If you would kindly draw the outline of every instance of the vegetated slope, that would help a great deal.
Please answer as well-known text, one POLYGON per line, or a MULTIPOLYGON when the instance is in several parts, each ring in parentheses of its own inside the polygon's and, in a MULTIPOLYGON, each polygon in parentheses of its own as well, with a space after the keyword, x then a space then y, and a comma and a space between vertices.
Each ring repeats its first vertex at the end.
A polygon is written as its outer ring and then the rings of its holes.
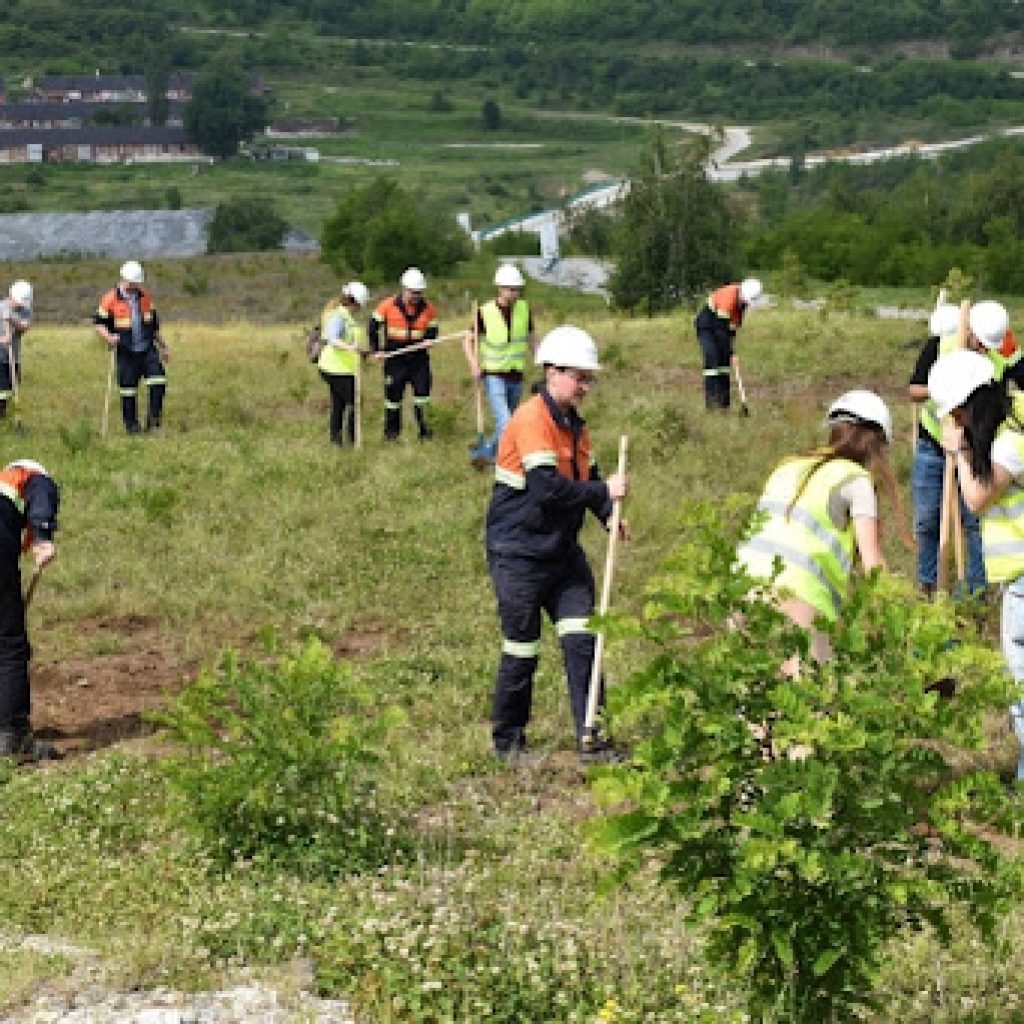
POLYGON ((458 3, 433 0, 411 5, 401 0, 357 0, 347 3, 313 0, 243 0, 227 5, 207 0, 151 0, 141 18, 138 9, 116 1, 113 5, 90 0, 10 0, 3 5, 0 45, 11 69, 44 62, 49 71, 93 69, 98 64, 118 70, 143 71, 156 54, 175 67, 192 63, 204 42, 178 33, 180 27, 223 29, 244 35, 272 29, 280 39, 297 27, 372 41, 423 40, 484 45, 506 51, 513 45, 579 42, 652 42, 731 50, 742 46, 763 54, 779 46, 888 48, 901 43, 924 41, 966 57, 986 47, 1004 48, 1024 26, 1020 6, 997 0, 910 0, 895 4, 877 0, 843 0, 825 5, 803 1, 767 5, 728 0, 713 5, 700 0, 641 0, 628 4, 606 0, 589 3, 578 0, 464 0, 458 3))

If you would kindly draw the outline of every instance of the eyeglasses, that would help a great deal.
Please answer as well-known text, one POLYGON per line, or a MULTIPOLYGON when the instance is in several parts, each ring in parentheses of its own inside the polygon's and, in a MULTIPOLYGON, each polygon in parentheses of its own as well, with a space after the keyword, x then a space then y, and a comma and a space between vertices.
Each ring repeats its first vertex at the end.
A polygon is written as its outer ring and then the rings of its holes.
POLYGON ((571 377, 576 384, 591 387, 595 385, 596 381, 596 377, 591 373, 573 368, 558 367, 559 372, 563 373, 571 377))

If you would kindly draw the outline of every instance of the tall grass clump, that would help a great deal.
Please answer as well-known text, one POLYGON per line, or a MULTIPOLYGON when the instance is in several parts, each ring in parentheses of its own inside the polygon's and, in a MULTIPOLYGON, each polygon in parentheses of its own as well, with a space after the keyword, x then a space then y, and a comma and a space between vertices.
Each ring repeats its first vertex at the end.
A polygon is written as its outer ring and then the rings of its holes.
POLYGON ((656 584, 641 632, 660 651, 611 697, 616 729, 633 728, 640 736, 633 765, 605 770, 595 785, 612 809, 596 833, 626 869, 655 855, 665 881, 688 896, 687 917, 704 925, 709 962, 744 987, 751 1019, 824 1022, 857 1020, 866 1007, 880 1008, 874 996, 887 944, 899 935, 929 930, 945 945, 967 925, 991 941, 1001 914, 1021 891, 1020 863, 1006 852, 1005 837, 1016 833, 1020 808, 995 773, 979 764, 986 714, 1004 715, 1016 689, 1003 674, 1000 657, 959 625, 950 602, 917 602, 905 583, 876 574, 856 585, 832 634, 834 658, 818 665, 807 657, 807 636, 762 599, 734 564, 736 533, 722 527, 723 507, 689 509, 686 540, 656 584), (784 678, 779 667, 795 651, 803 658, 798 678, 784 678), (953 677, 956 695, 944 700, 933 684, 953 677))
POLYGON ((186 751, 166 764, 170 780, 183 801, 184 821, 194 830, 215 862, 226 868, 239 861, 255 860, 313 876, 354 871, 383 864, 398 852, 399 844, 378 800, 373 771, 398 712, 379 712, 371 706, 371 695, 318 639, 311 638, 297 651, 271 664, 241 659, 228 650, 214 669, 205 671, 167 709, 153 716, 186 751))

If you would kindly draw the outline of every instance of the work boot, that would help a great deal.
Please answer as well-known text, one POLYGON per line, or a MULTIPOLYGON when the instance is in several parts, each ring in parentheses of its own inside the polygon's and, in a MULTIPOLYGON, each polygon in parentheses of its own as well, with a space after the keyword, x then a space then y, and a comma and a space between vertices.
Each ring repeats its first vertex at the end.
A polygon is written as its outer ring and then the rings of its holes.
POLYGON ((578 748, 578 753, 580 764, 585 767, 594 765, 609 764, 621 764, 626 762, 627 756, 609 738, 599 737, 581 741, 578 748))
POLYGON ((31 731, 19 731, 11 729, 0 730, 0 757, 9 757, 14 759, 20 764, 35 763, 43 761, 60 759, 61 755, 52 744, 34 737, 31 731))
POLYGON ((162 428, 162 423, 160 418, 151 416, 147 421, 146 428, 146 432, 157 433, 161 432, 162 428))

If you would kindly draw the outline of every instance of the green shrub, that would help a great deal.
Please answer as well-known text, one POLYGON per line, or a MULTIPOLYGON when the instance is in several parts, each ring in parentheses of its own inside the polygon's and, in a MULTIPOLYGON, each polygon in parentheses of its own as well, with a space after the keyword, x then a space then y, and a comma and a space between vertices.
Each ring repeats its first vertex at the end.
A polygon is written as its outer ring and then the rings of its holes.
POLYGON ((240 660, 235 652, 226 652, 215 670, 205 671, 167 710, 154 716, 188 752, 168 765, 171 782, 185 802, 186 819, 222 866, 252 857, 310 874, 330 874, 380 865, 398 850, 377 803, 372 774, 380 746, 395 720, 395 713, 379 713, 371 708, 371 694, 357 686, 347 666, 334 660, 324 644, 310 638, 300 650, 272 665, 240 660))
POLYGON ((207 251, 211 253, 263 251, 279 248, 288 226, 277 212, 272 202, 264 199, 243 197, 219 203, 208 226, 207 251))
POLYGON ((738 512, 735 501, 730 508, 700 506, 687 511, 688 538, 656 586, 643 632, 661 650, 646 667, 610 696, 616 729, 643 726, 633 766, 607 769, 595 784, 615 809, 596 831, 627 868, 655 849, 666 881, 690 897, 689 920, 707 924, 709 961, 748 990, 748 1010, 753 1020, 853 1021, 870 998, 887 939, 929 925, 943 944, 950 940, 954 915, 964 914, 988 940, 1007 899, 1020 893, 1020 874, 996 845, 1019 811, 995 774, 978 766, 985 713, 1003 716, 1016 688, 1006 680, 998 654, 962 635, 950 603, 922 604, 904 582, 876 575, 857 584, 844 606, 844 622, 833 631, 834 659, 821 666, 807 660, 807 636, 751 592, 751 582, 733 566, 737 529, 729 536, 720 523, 738 512), (944 701, 925 687, 947 675, 959 680, 955 699, 944 701), (795 650, 805 655, 799 679, 783 678, 778 667, 795 650), (768 723, 771 745, 754 734, 768 723))

